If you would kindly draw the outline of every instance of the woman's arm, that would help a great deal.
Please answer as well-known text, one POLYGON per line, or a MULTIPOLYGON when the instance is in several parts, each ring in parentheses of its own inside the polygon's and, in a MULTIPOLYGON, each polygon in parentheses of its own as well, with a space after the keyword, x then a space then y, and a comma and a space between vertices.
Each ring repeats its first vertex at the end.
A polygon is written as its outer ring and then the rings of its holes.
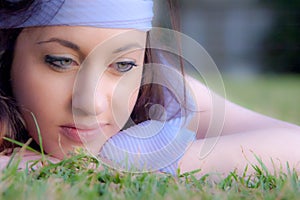
MULTIPOLYGON (((247 164, 259 164, 255 156, 260 157, 269 170, 278 169, 283 166, 284 171, 288 161, 292 169, 294 167, 299 168, 300 154, 300 127, 256 113, 225 100, 225 113, 224 124, 220 134, 213 133, 216 137, 207 137, 206 133, 209 127, 212 114, 212 110, 211 96, 209 90, 200 82, 190 77, 187 77, 188 84, 192 90, 196 99, 198 112, 196 116, 194 117, 190 126, 194 128, 197 126, 197 136, 198 140, 193 143, 182 158, 179 165, 182 173, 197 169, 201 169, 200 175, 210 172, 227 173, 236 169, 241 174, 244 170, 247 164)), ((250 167, 248 173, 254 170, 250 167)))
MULTIPOLYGON (((221 131, 220 135, 228 135, 232 134, 252 131, 256 131, 273 128, 284 128, 295 129, 300 131, 300 127, 292 124, 268 117, 258 113, 249 110, 226 100, 224 100, 225 111, 224 116, 224 124, 221 131)), ((213 113, 212 95, 216 95, 209 91, 207 87, 202 84, 202 83, 191 77, 187 76, 187 83, 191 90, 196 100, 197 107, 194 118, 192 120, 190 126, 193 131, 196 129, 198 139, 205 138, 208 129, 211 122, 211 118, 213 113)), ((222 115, 222 113, 217 113, 215 114, 222 115)), ((222 123, 220 120, 218 123, 222 123)))
POLYGON ((283 170, 283 172, 287 172, 287 161, 291 169, 299 169, 300 165, 300 153, 299 149, 300 145, 300 131, 289 129, 266 129, 262 130, 247 132, 236 134, 221 136, 211 149, 204 149, 209 147, 203 143, 215 142, 214 138, 201 139, 192 143, 185 154, 179 162, 179 166, 181 173, 187 172, 198 169, 201 169, 198 175, 203 175, 207 173, 217 173, 223 175, 228 175, 229 172, 236 170, 238 174, 242 175, 246 166, 249 165, 248 174, 253 172, 254 170, 250 165, 256 165, 261 166, 255 156, 261 159, 271 174, 275 170, 283 170), (203 152, 210 152, 204 156, 203 152))

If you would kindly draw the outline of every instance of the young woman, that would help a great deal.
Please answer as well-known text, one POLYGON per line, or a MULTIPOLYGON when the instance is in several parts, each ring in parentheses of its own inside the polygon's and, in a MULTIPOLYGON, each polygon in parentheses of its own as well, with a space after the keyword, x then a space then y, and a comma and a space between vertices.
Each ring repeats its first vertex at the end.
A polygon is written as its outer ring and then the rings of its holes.
MULTIPOLYGON (((269 169, 273 169, 272 157, 276 168, 287 162, 296 168, 299 160, 300 129, 296 126, 260 115, 225 100, 211 92, 206 86, 188 75, 184 75, 182 59, 175 55, 181 51, 181 43, 171 42, 178 44, 178 49, 155 45, 167 37, 170 31, 160 30, 156 34, 150 35, 157 30, 151 27, 153 1, 148 0, 86 1, 61 0, 53 1, 16 1, 2 0, 0 4, 1 27, 0 121, 1 135, 25 143, 31 136, 35 142, 31 145, 37 148, 41 141, 45 151, 51 158, 62 159, 78 147, 83 147, 107 164, 121 170, 160 171, 174 174, 179 166, 181 173, 201 168, 200 174, 211 172, 225 173, 235 169, 242 172, 247 164, 256 162, 254 154, 261 157, 269 169), (276 163, 277 158, 281 163, 276 163)), ((2 139, 1 150, 11 150, 15 146, 2 139)), ((26 151, 23 162, 39 156, 26 151)), ((173 1, 169 1, 172 22, 175 26, 173 1)), ((10 156, 2 156, 2 169, 10 156)), ((179 33, 171 33, 176 38, 179 33)))

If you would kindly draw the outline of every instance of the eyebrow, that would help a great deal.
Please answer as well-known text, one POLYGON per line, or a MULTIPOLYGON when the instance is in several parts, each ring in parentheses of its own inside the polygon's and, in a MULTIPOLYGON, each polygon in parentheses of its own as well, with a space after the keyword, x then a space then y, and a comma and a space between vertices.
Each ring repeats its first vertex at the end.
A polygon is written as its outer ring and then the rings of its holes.
POLYGON ((141 49, 142 47, 140 44, 136 43, 130 43, 132 44, 128 44, 113 51, 114 55, 115 54, 126 51, 132 49, 137 48, 141 49))
MULTIPOLYGON (((60 44, 61 45, 74 50, 79 52, 80 51, 80 47, 77 45, 69 41, 63 39, 57 38, 50 38, 49 40, 41 41, 37 42, 37 44, 41 44, 55 42, 60 44)), ((114 54, 120 53, 126 51, 130 49, 138 48, 140 49, 143 47, 140 44, 136 43, 130 43, 132 44, 128 44, 113 51, 114 54)))
POLYGON ((61 45, 74 50, 79 52, 80 51, 80 47, 77 45, 69 41, 58 38, 52 38, 50 39, 45 41, 41 41, 37 42, 37 44, 41 44, 55 42, 60 44, 61 45))

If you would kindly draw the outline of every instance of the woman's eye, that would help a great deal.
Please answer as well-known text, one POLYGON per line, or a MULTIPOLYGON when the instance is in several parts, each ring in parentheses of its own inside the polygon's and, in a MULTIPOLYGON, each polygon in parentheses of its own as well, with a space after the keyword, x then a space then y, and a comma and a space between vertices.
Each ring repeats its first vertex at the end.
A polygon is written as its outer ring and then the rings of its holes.
POLYGON ((45 62, 49 64, 53 67, 59 70, 70 70, 75 65, 79 65, 71 58, 60 56, 46 55, 45 58, 45 62))
POLYGON ((135 62, 131 61, 124 61, 120 62, 116 62, 112 64, 111 63, 111 67, 112 67, 117 71, 123 73, 131 70, 132 68, 137 66, 137 64, 135 62))

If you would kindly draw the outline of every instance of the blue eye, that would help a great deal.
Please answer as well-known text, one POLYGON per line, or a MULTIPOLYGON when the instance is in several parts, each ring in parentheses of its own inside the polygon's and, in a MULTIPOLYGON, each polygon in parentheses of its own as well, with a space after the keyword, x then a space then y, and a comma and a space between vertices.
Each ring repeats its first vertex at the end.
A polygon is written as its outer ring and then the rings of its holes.
POLYGON ((111 64, 113 68, 119 72, 123 73, 131 70, 132 68, 138 66, 134 63, 136 62, 130 61, 121 61, 123 62, 118 62, 111 64))
POLYGON ((44 59, 46 63, 50 64, 53 67, 59 70, 68 70, 72 68, 74 64, 77 65, 77 63, 71 58, 60 56, 46 55, 44 59))

